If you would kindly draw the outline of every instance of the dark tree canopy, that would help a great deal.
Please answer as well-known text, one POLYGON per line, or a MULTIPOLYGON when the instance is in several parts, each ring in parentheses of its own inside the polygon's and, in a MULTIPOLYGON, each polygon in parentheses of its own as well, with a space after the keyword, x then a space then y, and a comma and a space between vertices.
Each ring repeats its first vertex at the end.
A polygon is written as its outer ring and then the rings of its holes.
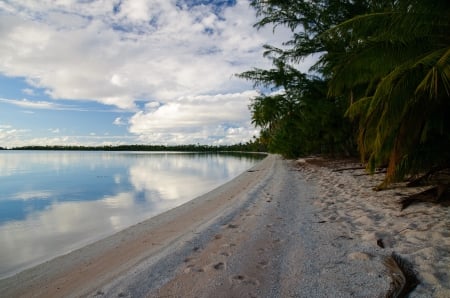
POLYGON ((402 179, 407 175, 415 174, 442 165, 450 165, 450 33, 450 2, 445 0, 427 1, 397 1, 388 9, 372 12, 350 19, 327 31, 324 35, 324 39, 330 42, 343 38, 348 41, 344 51, 331 52, 324 56, 322 63, 329 65, 330 73, 330 93, 334 95, 352 94, 355 102, 349 108, 348 115, 359 122, 359 131, 358 142, 361 155, 369 164, 370 169, 388 164, 387 183, 402 179))
POLYGON ((446 0, 376 0, 252 0, 251 4, 260 18, 255 27, 270 26, 288 26, 292 32, 291 39, 285 41, 283 50, 266 44, 265 56, 273 62, 273 70, 254 69, 239 75, 271 91, 254 98, 250 106, 254 124, 262 129, 260 138, 271 150, 291 157, 311 153, 350 153, 356 142, 362 159, 372 171, 377 167, 388 166, 385 184, 400 180, 406 177, 434 169, 450 166, 450 29, 450 2, 446 0), (318 56, 318 61, 307 74, 299 72, 300 63, 310 55, 318 56))

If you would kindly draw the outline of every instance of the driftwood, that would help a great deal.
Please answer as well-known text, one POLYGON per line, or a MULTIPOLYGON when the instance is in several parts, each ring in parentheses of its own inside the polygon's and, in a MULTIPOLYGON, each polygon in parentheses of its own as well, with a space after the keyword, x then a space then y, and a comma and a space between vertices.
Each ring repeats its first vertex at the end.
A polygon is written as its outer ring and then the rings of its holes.
POLYGON ((441 166, 439 167, 435 167, 433 168, 423 175, 410 181, 407 185, 409 187, 414 187, 426 185, 432 183, 433 180, 437 180, 438 183, 442 182, 442 180, 448 179, 449 172, 448 174, 449 167, 447 166, 441 166), (440 174, 444 176, 445 177, 439 177, 440 174))
POLYGON ((341 168, 332 170, 332 172, 341 172, 351 170, 358 170, 365 169, 365 167, 359 166, 357 167, 353 167, 341 168))
POLYGON ((407 297, 410 292, 415 289, 419 282, 415 272, 411 263, 394 252, 390 256, 385 259, 384 263, 388 270, 392 279, 391 285, 389 290, 385 297, 388 298, 394 298, 407 297))
POLYGON ((400 202, 401 206, 401 210, 403 210, 410 206, 414 204, 425 202, 429 202, 437 204, 440 204, 444 206, 450 206, 450 192, 449 190, 450 184, 440 184, 440 185, 433 187, 429 189, 416 194, 410 195, 402 198, 400 202))

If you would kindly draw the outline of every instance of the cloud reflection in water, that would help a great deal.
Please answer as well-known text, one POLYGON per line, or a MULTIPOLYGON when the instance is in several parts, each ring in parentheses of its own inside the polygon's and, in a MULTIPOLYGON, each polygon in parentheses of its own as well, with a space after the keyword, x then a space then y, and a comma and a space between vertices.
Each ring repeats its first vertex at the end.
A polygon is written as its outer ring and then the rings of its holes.
POLYGON ((257 161, 253 156, 241 157, 216 154, 197 154, 109 152, 22 152, 14 154, 9 152, 0 154, 0 183, 5 186, 6 195, 0 195, 0 230, 0 277, 4 277, 59 255, 63 254, 182 204, 226 182, 247 169, 257 161))

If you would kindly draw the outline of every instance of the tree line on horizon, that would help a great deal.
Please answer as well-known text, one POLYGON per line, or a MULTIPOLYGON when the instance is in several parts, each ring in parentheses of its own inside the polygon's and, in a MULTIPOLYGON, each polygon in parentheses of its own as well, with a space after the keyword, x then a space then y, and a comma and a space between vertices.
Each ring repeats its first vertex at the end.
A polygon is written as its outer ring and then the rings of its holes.
POLYGON ((80 151, 154 151, 168 151, 191 152, 217 152, 221 151, 244 152, 264 152, 267 150, 256 141, 248 141, 250 142, 227 145, 204 145, 198 144, 176 145, 151 145, 139 144, 117 145, 92 146, 62 145, 46 145, 42 146, 38 145, 31 145, 18 147, 14 147, 10 149, 0 147, 0 150, 50 150, 57 151, 55 150, 80 151))
POLYGON ((272 69, 253 69, 237 75, 242 78, 252 81, 255 87, 263 89, 250 103, 253 124, 262 129, 258 141, 267 147, 270 152, 279 153, 288 158, 311 154, 358 155, 370 171, 382 167, 388 169, 381 188, 409 177, 427 174, 450 167, 450 0, 316 0, 251 0, 250 5, 255 9, 259 20, 254 27, 272 26, 276 35, 276 26, 287 26, 292 32, 290 39, 285 41, 281 48, 266 44, 264 56, 272 62, 272 69), (306 73, 298 70, 303 60, 313 56, 318 60, 306 73))

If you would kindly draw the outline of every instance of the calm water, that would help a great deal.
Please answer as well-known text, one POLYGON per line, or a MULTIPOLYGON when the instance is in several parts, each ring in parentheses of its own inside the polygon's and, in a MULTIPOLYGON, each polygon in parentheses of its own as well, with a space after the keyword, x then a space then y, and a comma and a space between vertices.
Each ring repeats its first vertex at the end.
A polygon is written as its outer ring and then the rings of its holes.
POLYGON ((255 164, 263 156, 253 155, 185 153, 100 152, 36 151, 0 151, 0 278, 8 276, 26 268, 75 249, 182 204, 230 180, 255 164))

